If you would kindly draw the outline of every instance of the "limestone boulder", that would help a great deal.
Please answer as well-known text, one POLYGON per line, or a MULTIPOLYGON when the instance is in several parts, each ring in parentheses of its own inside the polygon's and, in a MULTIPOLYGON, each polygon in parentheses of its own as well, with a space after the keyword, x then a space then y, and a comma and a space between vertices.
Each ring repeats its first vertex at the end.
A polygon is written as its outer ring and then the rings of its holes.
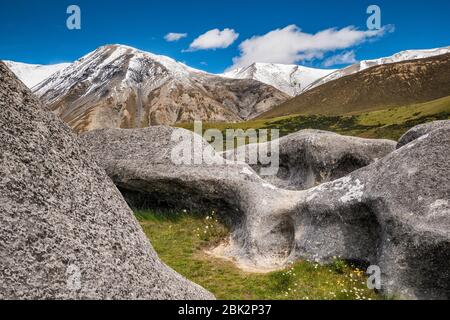
POLYGON ((132 207, 157 207, 184 210, 210 211, 214 209, 231 229, 230 244, 227 248, 226 255, 238 259, 242 265, 265 267, 281 266, 286 262, 293 245, 293 230, 284 230, 292 227, 287 214, 296 202, 294 192, 280 189, 264 181, 245 163, 227 161, 215 152, 213 148, 199 136, 187 130, 161 126, 156 126, 142 129, 102 129, 89 132, 82 135, 85 146, 95 157, 122 192, 132 207), (179 154, 188 154, 190 158, 180 164, 179 154))
POLYGON ((356 170, 366 166, 394 151, 396 143, 394 141, 379 139, 366 139, 341 135, 330 132, 315 130, 301 130, 301 131, 288 135, 277 140, 260 144, 250 144, 233 150, 225 151, 224 156, 228 159, 235 159, 247 162, 259 174, 267 181, 281 188, 296 190, 304 190, 342 177, 356 170), (267 166, 259 162, 255 163, 251 156, 256 149, 271 150, 274 144, 278 144, 279 154, 279 169, 276 175, 261 175, 261 170, 267 166))
POLYGON ((80 145, 80 141, 62 121, 52 114, 42 109, 30 91, 0 62, 0 299, 213 299, 212 294, 182 277, 161 262, 120 193, 104 171, 80 145))
POLYGON ((439 121, 436 121, 423 124, 414 127, 408 131, 400 138, 396 148, 400 148, 409 143, 424 136, 429 133, 435 130, 442 128, 446 128, 450 127, 450 120, 443 120, 439 121))
POLYGON ((382 287, 385 293, 403 297, 424 299, 437 298, 450 299, 450 165, 448 158, 450 151, 450 128, 442 128, 397 150, 371 165, 335 181, 324 184, 304 192, 292 216, 295 226, 295 257, 302 257, 323 262, 330 261, 334 255, 346 260, 365 262, 379 267, 382 274, 382 287))

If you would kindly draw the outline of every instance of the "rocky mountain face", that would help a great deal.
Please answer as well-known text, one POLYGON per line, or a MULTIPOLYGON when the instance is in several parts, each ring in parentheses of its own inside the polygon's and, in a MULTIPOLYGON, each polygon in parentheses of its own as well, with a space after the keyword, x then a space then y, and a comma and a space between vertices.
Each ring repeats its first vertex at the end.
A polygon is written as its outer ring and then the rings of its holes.
POLYGON ((54 74, 69 66, 71 63, 65 63, 50 65, 43 65, 29 64, 11 61, 3 61, 6 65, 26 86, 31 89, 38 84, 54 74))
POLYGON ((309 114, 338 115, 368 111, 379 110, 425 102, 445 97, 450 95, 450 53, 434 57, 376 66, 354 74, 337 79, 310 90, 263 114, 260 118, 270 118, 278 116, 293 114, 309 114))
POLYGON ((364 60, 342 69, 335 71, 312 83, 304 91, 310 90, 331 81, 353 74, 360 72, 372 67, 381 65, 413 60, 428 58, 449 53, 450 53, 450 47, 443 47, 445 48, 440 48, 421 50, 406 50, 395 54, 391 56, 377 59, 369 60, 364 60))
POLYGON ((0 61, 0 274, 0 299, 44 299, 213 299, 212 294, 187 280, 162 263, 120 193, 104 172, 81 145, 80 141, 70 128, 53 114, 42 109, 40 103, 24 85, 0 61))
POLYGON ((129 47, 116 45, 112 45, 99 48, 43 82, 35 88, 35 92, 46 105, 79 133, 99 128, 138 128, 161 124, 172 124, 197 120, 212 121, 239 121, 252 118, 285 101, 289 96, 272 87, 253 80, 235 80, 213 75, 194 69, 163 56, 158 56, 129 47))
POLYGON ((290 65, 267 63, 255 63, 247 67, 235 69, 224 73, 223 76, 236 79, 253 79, 272 86, 291 96, 297 96, 306 90, 311 84, 337 70, 318 69, 305 67, 297 65, 290 65))

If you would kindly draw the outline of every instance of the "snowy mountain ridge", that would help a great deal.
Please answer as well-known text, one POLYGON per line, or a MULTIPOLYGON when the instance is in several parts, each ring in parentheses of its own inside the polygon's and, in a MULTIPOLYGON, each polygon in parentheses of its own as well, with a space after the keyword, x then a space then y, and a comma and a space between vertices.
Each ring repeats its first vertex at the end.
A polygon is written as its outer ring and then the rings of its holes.
POLYGON ((263 63, 254 63, 247 67, 235 69, 224 73, 221 75, 223 76, 235 79, 250 79, 257 80, 272 86, 292 96, 296 96, 300 94, 312 83, 336 71, 336 69, 331 70, 310 68, 304 66, 283 64, 263 63))
MULTIPOLYGON (((168 57, 154 54, 123 45, 107 45, 99 48, 76 61, 64 70, 62 74, 58 74, 49 78, 34 89, 37 95, 41 96, 51 89, 57 91, 59 95, 63 95, 72 88, 75 82, 83 81, 92 82, 89 90, 84 94, 86 95, 100 87, 105 85, 116 76, 118 72, 125 72, 125 76, 122 76, 121 89, 134 86, 138 86, 143 83, 151 85, 147 87, 151 90, 158 86, 169 77, 173 77, 182 82, 186 82, 188 77, 194 74, 207 74, 204 72, 187 66, 168 57)), ((52 103, 56 96, 48 101, 52 103)))
POLYGON ((30 64, 6 60, 2 62, 4 62, 11 71, 30 89, 37 85, 52 75, 62 70, 70 65, 70 63, 62 63, 60 64, 48 65, 30 64))
MULTIPOLYGON (((443 54, 450 52, 450 47, 432 49, 418 50, 406 50, 387 57, 370 60, 364 60, 339 70, 310 68, 297 65, 266 63, 254 63, 246 67, 236 69, 215 75, 232 79, 253 79, 272 86, 291 96, 295 96, 330 81, 359 72, 374 66, 408 60, 421 59, 443 54)), ((99 69, 111 63, 112 67, 124 53, 132 56, 128 66, 127 75, 124 80, 130 82, 124 86, 130 85, 139 80, 146 72, 141 68, 145 68, 144 60, 149 58, 164 67, 172 76, 185 83, 192 73, 196 74, 213 75, 204 71, 192 68, 169 57, 154 54, 123 45, 106 45, 90 53, 73 63, 66 63, 51 65, 41 65, 29 64, 11 61, 4 61, 11 70, 30 88, 36 90, 36 86, 56 73, 70 66, 70 70, 85 70, 83 66, 91 65, 104 48, 113 47, 119 48, 107 60, 100 62, 99 69)), ((39 86, 38 92, 44 92, 48 87, 39 86)), ((156 83, 158 79, 148 79, 156 83)), ((54 83, 46 83, 51 87, 54 83)))
POLYGON ((372 67, 380 65, 395 63, 404 61, 422 59, 450 53, 450 45, 449 47, 437 48, 433 49, 413 50, 408 50, 402 51, 391 56, 377 59, 367 60, 363 60, 359 62, 334 72, 314 82, 304 90, 307 91, 331 81, 338 79, 342 77, 357 73, 372 67))
POLYGON ((273 87, 254 80, 239 80, 222 77, 191 68, 168 57, 157 55, 127 46, 119 45, 107 45, 99 48, 81 58, 63 70, 51 76, 34 88, 34 92, 57 114, 78 132, 88 131, 99 128, 138 128, 161 124, 172 124, 196 120, 211 121, 240 121, 252 118, 287 100, 289 96, 273 87))

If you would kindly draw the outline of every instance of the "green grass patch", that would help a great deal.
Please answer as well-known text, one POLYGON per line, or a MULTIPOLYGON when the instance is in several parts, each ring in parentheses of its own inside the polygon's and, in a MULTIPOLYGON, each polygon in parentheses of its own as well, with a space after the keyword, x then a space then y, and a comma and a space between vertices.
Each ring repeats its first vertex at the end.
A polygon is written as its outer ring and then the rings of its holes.
POLYGON ((284 270, 263 274, 247 273, 242 271, 231 262, 213 257, 205 253, 205 249, 215 246, 228 235, 228 230, 217 217, 215 212, 207 216, 188 212, 167 212, 137 211, 136 216, 146 234, 151 240, 153 246, 162 260, 179 273, 210 291, 219 299, 261 299, 265 300, 274 299, 300 300, 317 299, 382 299, 374 291, 367 289, 365 275, 362 271, 336 259, 332 264, 324 266, 304 261, 296 262, 284 270))

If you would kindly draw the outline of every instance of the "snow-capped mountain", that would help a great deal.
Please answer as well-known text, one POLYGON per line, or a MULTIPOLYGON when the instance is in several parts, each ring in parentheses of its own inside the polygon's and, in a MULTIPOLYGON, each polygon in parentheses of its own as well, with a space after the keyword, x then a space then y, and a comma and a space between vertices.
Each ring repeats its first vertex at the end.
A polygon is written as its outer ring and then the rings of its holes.
POLYGON ((171 124, 196 120, 213 121, 239 121, 254 117, 285 101, 289 97, 281 91, 257 81, 229 79, 191 68, 170 58, 138 50, 131 47, 119 45, 109 45, 101 47, 78 60, 68 67, 50 77, 34 88, 35 93, 53 110, 78 132, 88 131, 99 128, 131 128, 162 124, 171 124))
POLYGON ((65 68, 71 64, 69 63, 65 63, 50 65, 44 65, 28 64, 19 62, 9 61, 3 61, 14 74, 30 89, 57 72, 65 68))
POLYGON ((338 79, 342 77, 357 73, 372 67, 380 65, 395 63, 404 61, 422 59, 450 53, 450 47, 445 47, 441 48, 420 50, 408 50, 400 52, 391 56, 372 60, 364 60, 352 65, 334 72, 312 83, 305 91, 307 91, 331 81, 338 79))
POLYGON ((336 71, 336 70, 319 69, 311 68, 295 65, 291 65, 267 63, 254 63, 247 67, 232 70, 223 74, 223 76, 235 79, 253 79, 270 85, 292 96, 300 95, 310 84, 336 71))

